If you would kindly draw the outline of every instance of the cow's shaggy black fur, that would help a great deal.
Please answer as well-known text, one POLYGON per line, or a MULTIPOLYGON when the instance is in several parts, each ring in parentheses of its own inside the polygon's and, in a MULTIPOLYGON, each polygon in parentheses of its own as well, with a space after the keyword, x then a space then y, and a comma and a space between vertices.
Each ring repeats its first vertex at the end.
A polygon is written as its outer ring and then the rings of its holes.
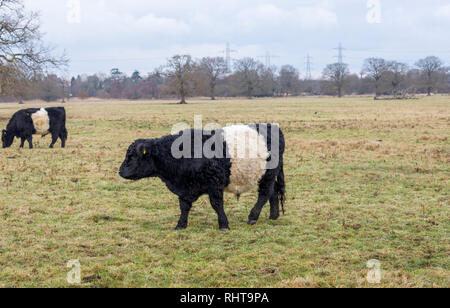
MULTIPOLYGON (((120 169, 120 176, 126 179, 135 180, 152 177, 158 177, 165 183, 169 190, 179 197, 181 215, 176 230, 187 229, 188 217, 192 204, 205 194, 209 195, 212 207, 217 212, 220 230, 225 231, 229 229, 228 219, 224 211, 223 195, 226 188, 230 183, 231 160, 226 155, 226 143, 222 137, 224 158, 183 158, 177 159, 172 156, 171 147, 181 134, 168 136, 158 139, 147 140, 143 139, 135 141, 129 148, 125 160, 120 169)), ((259 195, 257 203, 250 213, 248 224, 252 225, 256 223, 265 204, 270 200, 271 210, 270 218, 274 220, 279 219, 279 203, 282 202, 284 212, 285 186, 283 167, 283 155, 285 147, 284 137, 280 129, 279 156, 279 163, 277 168, 266 171, 259 184, 259 195)), ((203 144, 214 136, 222 136, 222 130, 208 132, 209 136, 203 136, 203 144)), ((272 154, 271 127, 269 124, 267 140, 269 152, 272 154)), ((192 144, 194 141, 194 131, 191 130, 192 144)), ((260 125, 252 126, 259 131, 260 125)))
MULTIPOLYGON (((32 136, 36 132, 31 115, 41 110, 34 108, 27 109, 21 110, 15 113, 9 122, 6 129, 2 131, 2 140, 3 148, 9 148, 13 143, 15 137, 20 138, 21 142, 20 147, 23 148, 25 141, 28 141, 30 149, 33 149, 32 136)), ((49 132, 52 136, 52 142, 49 148, 53 148, 59 137, 60 138, 62 147, 64 148, 68 135, 66 127, 66 112, 64 107, 55 107, 53 108, 45 108, 48 114, 50 127, 49 132)))

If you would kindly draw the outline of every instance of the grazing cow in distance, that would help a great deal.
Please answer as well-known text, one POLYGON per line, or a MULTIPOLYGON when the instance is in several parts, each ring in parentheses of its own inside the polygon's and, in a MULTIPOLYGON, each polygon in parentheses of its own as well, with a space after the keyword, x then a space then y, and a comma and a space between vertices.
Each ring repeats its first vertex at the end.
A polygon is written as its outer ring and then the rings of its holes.
POLYGON ((221 231, 229 231, 229 223, 224 210, 224 192, 232 193, 239 197, 243 193, 248 192, 259 184, 259 193, 258 200, 251 212, 248 221, 248 225, 255 225, 258 220, 264 205, 269 201, 271 206, 270 219, 277 220, 280 215, 280 200, 284 213, 285 189, 285 183, 283 167, 283 156, 285 148, 285 142, 283 134, 278 125, 265 124, 237 125, 213 131, 188 130, 158 139, 147 140, 143 139, 135 141, 129 148, 119 173, 122 178, 135 181, 145 178, 158 177, 165 183, 169 190, 179 197, 181 215, 176 230, 187 229, 188 216, 193 204, 202 195, 208 195, 213 209, 218 213, 219 227, 221 231), (204 153, 196 153, 198 147, 190 146, 186 149, 186 144, 179 142, 188 139, 192 145, 199 143, 204 149, 210 146, 213 151, 220 154, 213 157, 204 153), (174 149, 179 150, 188 155, 179 156, 174 154, 174 149), (249 151, 255 152, 255 156, 247 155, 249 151))
POLYGON ((40 108, 42 109, 33 108, 21 110, 15 113, 9 122, 5 130, 2 131, 2 138, 3 148, 9 148, 13 143, 15 137, 20 138, 21 142, 20 147, 23 148, 25 141, 28 141, 30 149, 33 149, 32 136, 35 135, 40 135, 43 137, 49 134, 52 134, 52 142, 49 148, 53 148, 59 137, 61 141, 62 148, 64 148, 68 135, 66 127, 66 112, 64 107, 53 107, 51 108, 40 108))

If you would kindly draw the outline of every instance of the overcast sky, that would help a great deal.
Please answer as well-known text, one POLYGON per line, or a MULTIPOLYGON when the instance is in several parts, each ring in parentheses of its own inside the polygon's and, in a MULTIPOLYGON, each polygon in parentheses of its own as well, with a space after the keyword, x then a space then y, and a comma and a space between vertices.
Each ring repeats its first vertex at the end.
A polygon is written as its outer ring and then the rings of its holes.
POLYGON ((114 66, 127 73, 137 69, 144 75, 164 63, 167 58, 175 54, 190 54, 197 58, 205 56, 224 56, 225 42, 231 42, 234 58, 251 56, 265 62, 264 55, 268 52, 276 56, 270 61, 275 65, 292 64, 305 74, 305 57, 309 53, 312 58, 314 75, 319 75, 325 65, 337 61, 337 47, 340 41, 344 48, 344 61, 349 64, 352 72, 359 72, 364 59, 373 56, 402 61, 412 65, 417 59, 430 55, 439 56, 450 66, 450 4, 448 0, 327 0, 323 1, 297 0, 221 0, 53 0, 25 0, 26 7, 40 12, 46 41, 65 51, 71 59, 70 74, 108 73, 114 66), (81 5, 78 15, 77 1, 81 5))

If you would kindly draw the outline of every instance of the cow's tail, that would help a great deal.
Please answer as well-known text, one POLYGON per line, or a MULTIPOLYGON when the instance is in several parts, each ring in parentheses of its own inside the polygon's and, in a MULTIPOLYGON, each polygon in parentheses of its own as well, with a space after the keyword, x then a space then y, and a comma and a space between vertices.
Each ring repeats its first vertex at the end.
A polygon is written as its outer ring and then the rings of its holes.
POLYGON ((276 181, 276 187, 280 202, 281 202, 281 206, 283 214, 284 216, 285 212, 286 190, 285 179, 285 178, 283 165, 281 165, 280 173, 279 174, 276 181))
POLYGON ((66 140, 68 139, 68 132, 65 126, 62 130, 62 138, 66 140))
POLYGON ((68 139, 68 132, 66 128, 66 111, 64 107, 61 107, 63 111, 63 126, 62 131, 61 133, 63 138, 66 140, 68 139))
POLYGON ((280 163, 279 161, 280 167, 280 171, 277 177, 276 183, 276 187, 279 199, 281 203, 281 206, 283 215, 285 215, 286 190, 285 178, 284 169, 284 162, 283 157, 285 150, 285 140, 283 132, 282 133, 281 128, 279 132, 280 136, 279 138, 280 146, 280 163))

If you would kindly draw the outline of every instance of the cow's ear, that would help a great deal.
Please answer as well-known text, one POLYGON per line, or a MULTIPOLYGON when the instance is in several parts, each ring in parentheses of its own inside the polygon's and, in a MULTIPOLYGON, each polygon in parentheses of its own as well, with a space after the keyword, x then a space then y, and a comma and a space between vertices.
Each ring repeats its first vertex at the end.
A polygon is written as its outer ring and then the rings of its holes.
POLYGON ((149 146, 144 143, 140 143, 137 147, 136 149, 139 156, 141 157, 145 157, 150 154, 150 150, 149 146))
POLYGON ((2 135, 6 135, 7 133, 7 131, 3 129, 2 131, 2 135))

